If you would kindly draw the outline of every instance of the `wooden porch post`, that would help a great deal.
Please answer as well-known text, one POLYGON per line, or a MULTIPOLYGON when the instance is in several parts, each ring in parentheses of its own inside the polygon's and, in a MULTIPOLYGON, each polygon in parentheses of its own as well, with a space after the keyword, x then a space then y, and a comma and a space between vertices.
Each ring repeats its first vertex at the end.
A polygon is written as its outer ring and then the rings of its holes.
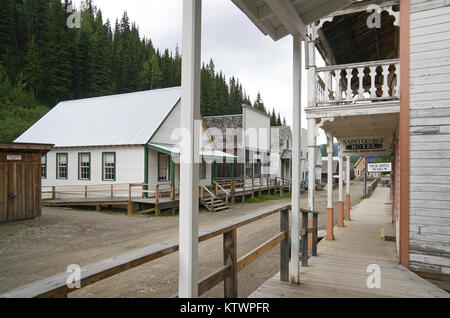
POLYGON ((338 227, 344 227, 344 203, 343 192, 344 182, 343 177, 344 177, 343 173, 344 169, 343 164, 343 150, 341 145, 338 141, 339 148, 339 152, 338 156, 339 160, 339 191, 338 212, 338 227))
POLYGON ((293 151, 292 155, 293 159, 293 183, 291 227, 291 259, 289 268, 290 276, 290 282, 297 285, 300 281, 299 276, 299 252, 300 254, 299 234, 300 226, 299 222, 301 205, 300 204, 301 191, 300 186, 300 181, 301 159, 300 155, 301 143, 301 97, 302 52, 301 37, 298 35, 294 35, 293 38, 293 147, 293 151))
POLYGON ((350 158, 348 155, 346 158, 347 165, 346 166, 347 170, 346 177, 346 221, 351 221, 351 205, 350 186, 350 177, 351 171, 350 167, 351 163, 350 158))
POLYGON ((332 135, 327 133, 328 149, 327 148, 328 154, 328 164, 327 175, 328 179, 327 186, 327 208, 326 240, 334 240, 334 235, 333 231, 334 225, 334 221, 333 198, 333 165, 334 143, 334 139, 332 135))
POLYGON ((199 143, 198 132, 194 124, 200 120, 200 81, 201 33, 201 14, 202 0, 184 0, 183 6, 182 49, 183 54, 182 71, 182 87, 181 110, 182 115, 181 126, 184 131, 181 143, 182 149, 180 159, 180 206, 179 229, 179 298, 198 298, 198 212, 199 208, 198 199, 199 167, 199 143))

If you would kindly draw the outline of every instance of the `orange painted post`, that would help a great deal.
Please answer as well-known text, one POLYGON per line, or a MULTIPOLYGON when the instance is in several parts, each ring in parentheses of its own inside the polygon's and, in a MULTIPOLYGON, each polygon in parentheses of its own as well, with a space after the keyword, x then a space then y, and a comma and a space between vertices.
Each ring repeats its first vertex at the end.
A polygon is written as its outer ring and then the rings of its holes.
POLYGON ((346 221, 351 221, 351 199, 350 195, 347 195, 346 198, 346 221))
POLYGON ((338 203, 338 219, 337 226, 340 227, 344 227, 344 202, 340 201, 338 203))
POLYGON ((233 206, 235 203, 235 182, 233 179, 231 182, 231 187, 232 199, 231 199, 233 206))
POLYGON ((85 192, 85 198, 89 197, 88 196, 88 186, 86 185, 84 190, 85 192))
POLYGON ((55 200, 56 198, 56 187, 54 186, 52 186, 52 200, 55 200))
POLYGON ((330 241, 334 240, 334 212, 333 208, 327 208, 326 219, 327 220, 326 225, 326 240, 330 241))
POLYGON ((111 198, 115 197, 114 196, 114 187, 112 183, 110 189, 111 187, 110 195, 111 193, 111 198))
POLYGON ((204 191, 203 186, 200 186, 200 198, 203 203, 204 200, 204 191))
POLYGON ((173 200, 174 200, 174 189, 173 184, 170 184, 170 199, 173 200))
POLYGON ((145 196, 145 186, 143 183, 142 188, 142 197, 144 200, 145 196))

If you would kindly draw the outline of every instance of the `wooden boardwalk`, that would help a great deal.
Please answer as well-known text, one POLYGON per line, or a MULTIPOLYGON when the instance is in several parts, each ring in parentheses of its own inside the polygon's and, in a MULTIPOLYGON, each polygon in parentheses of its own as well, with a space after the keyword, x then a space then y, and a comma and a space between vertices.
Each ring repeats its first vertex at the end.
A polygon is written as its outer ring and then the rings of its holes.
POLYGON ((335 228, 336 241, 322 241, 318 248, 318 256, 309 258, 309 267, 301 267, 301 285, 293 285, 279 281, 279 274, 267 281, 249 297, 253 298, 359 298, 396 297, 400 298, 409 297, 417 298, 440 297, 449 297, 449 294, 398 264, 396 248, 396 243, 380 240, 380 228, 391 229, 391 206, 389 202, 389 188, 378 188, 370 199, 366 199, 352 209, 352 222, 346 222, 346 228, 335 228), (377 264, 381 270, 381 289, 368 289, 367 280, 370 275, 367 271, 368 265, 377 264))

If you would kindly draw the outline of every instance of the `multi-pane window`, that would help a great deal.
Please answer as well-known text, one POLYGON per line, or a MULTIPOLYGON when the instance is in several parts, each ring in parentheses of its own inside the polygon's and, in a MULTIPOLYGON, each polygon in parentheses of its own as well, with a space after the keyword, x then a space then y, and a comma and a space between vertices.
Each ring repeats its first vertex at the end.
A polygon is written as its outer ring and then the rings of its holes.
POLYGON ((115 181, 116 179, 116 157, 115 153, 103 153, 103 180, 106 181, 115 181))
POLYGON ((68 179, 68 154, 57 154, 57 161, 56 159, 57 165, 57 179, 64 179, 64 180, 68 179))
POLYGON ((41 157, 41 177, 44 179, 48 178, 47 177, 47 155, 45 155, 41 157))
POLYGON ((82 180, 90 180, 91 176, 91 158, 90 153, 80 153, 79 156, 79 179, 82 180))
POLYGON ((206 163, 204 162, 199 165, 199 179, 201 180, 205 180, 206 178, 206 163))
POLYGON ((159 153, 158 156, 158 181, 160 182, 165 181, 169 181, 170 173, 170 158, 169 156, 165 154, 159 153))

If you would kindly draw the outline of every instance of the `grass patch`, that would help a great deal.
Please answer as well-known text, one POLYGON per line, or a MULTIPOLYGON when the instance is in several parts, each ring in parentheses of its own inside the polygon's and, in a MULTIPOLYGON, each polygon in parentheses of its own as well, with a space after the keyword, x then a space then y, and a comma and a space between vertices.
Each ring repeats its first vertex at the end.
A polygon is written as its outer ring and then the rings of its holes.
POLYGON ((268 201, 278 200, 289 199, 291 198, 291 194, 287 193, 282 194, 284 195, 278 195, 280 194, 274 195, 270 195, 266 194, 261 196, 262 197, 257 196, 256 195, 254 199, 250 198, 245 200, 245 203, 258 203, 268 201))
POLYGON ((367 196, 361 196, 360 199, 360 201, 362 201, 368 198, 367 196))

